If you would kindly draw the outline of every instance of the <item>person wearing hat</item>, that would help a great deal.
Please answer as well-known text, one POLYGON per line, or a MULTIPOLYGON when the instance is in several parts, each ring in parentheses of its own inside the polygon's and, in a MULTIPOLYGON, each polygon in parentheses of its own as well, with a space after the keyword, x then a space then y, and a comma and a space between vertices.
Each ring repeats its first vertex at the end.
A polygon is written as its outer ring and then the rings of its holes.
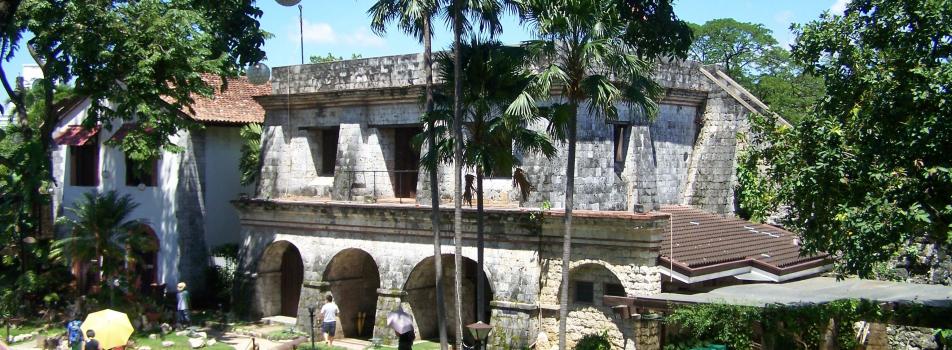
POLYGON ((177 286, 178 293, 177 294, 177 302, 176 311, 177 324, 181 327, 186 327, 190 325, 189 308, 189 293, 186 289, 186 284, 183 282, 179 282, 177 286))

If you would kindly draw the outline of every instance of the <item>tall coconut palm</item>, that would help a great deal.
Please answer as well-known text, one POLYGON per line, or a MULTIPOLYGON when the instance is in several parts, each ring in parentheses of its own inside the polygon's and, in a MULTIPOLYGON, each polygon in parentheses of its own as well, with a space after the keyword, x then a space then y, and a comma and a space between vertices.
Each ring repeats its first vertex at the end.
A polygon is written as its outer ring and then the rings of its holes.
MULTIPOLYGON (((134 270, 130 265, 139 260, 134 257, 134 252, 150 252, 157 248, 144 230, 145 222, 141 220, 129 220, 132 213, 138 206, 129 195, 119 196, 114 190, 102 194, 85 193, 83 198, 72 207, 67 209, 73 216, 63 216, 58 223, 66 226, 71 233, 69 237, 58 240, 53 243, 51 255, 54 261, 64 262, 68 260, 83 270, 83 266, 93 260, 97 261, 99 276, 98 282, 102 282, 105 278, 117 276, 123 269, 134 270)), ((78 285, 83 290, 84 282, 78 285)), ((78 276, 82 280, 86 276, 78 276)))
MULTIPOLYGON (((432 53, 432 23, 439 11, 442 3, 438 0, 379 0, 367 11, 371 18, 371 29, 379 35, 385 34, 387 23, 396 23, 399 29, 416 38, 424 44, 424 68, 426 77, 425 90, 424 120, 432 120, 428 116, 433 113, 433 90, 432 53)), ((448 349, 448 340, 446 330, 446 317, 443 281, 443 272, 441 254, 440 214, 439 205, 440 200, 437 171, 436 166, 428 169, 430 183, 431 205, 431 222, 433 238, 435 281, 437 312, 437 319, 441 348, 443 350, 448 349)), ((427 124, 428 135, 427 139, 431 152, 436 146, 436 128, 432 121, 427 124)))
MULTIPOLYGON (((454 77, 453 128, 453 137, 457 140, 463 140, 462 126, 463 122, 461 94, 462 87, 461 82, 460 55, 461 39, 464 33, 471 31, 473 23, 478 23, 480 31, 487 31, 490 37, 494 37, 502 32, 502 27, 499 19, 505 9, 517 10, 517 1, 511 0, 453 0, 446 15, 453 27, 454 77)), ((456 330, 456 348, 462 348, 462 339, 463 331, 461 307, 462 264, 462 169, 464 161, 463 157, 462 142, 456 142, 454 146, 454 178, 454 233, 455 249, 454 253, 455 269, 456 311, 458 323, 456 330)))
MULTIPOLYGON (((461 47, 462 81, 461 100, 465 138, 462 143, 464 164, 475 170, 477 209, 477 296, 476 310, 477 320, 488 323, 486 316, 486 290, 484 270, 484 213, 483 182, 485 176, 510 176, 499 172, 517 165, 518 159, 512 154, 515 149, 525 154, 537 152, 547 157, 555 154, 555 148, 544 134, 532 130, 527 127, 541 118, 536 115, 513 115, 504 113, 509 104, 526 88, 530 79, 525 63, 526 51, 519 47, 507 47, 495 40, 484 41, 475 37, 461 47)), ((443 52, 438 55, 439 76, 444 82, 443 89, 437 89, 437 116, 443 116, 446 120, 451 113, 450 97, 453 92, 448 86, 456 87, 455 65, 452 53, 443 52)), ((459 139, 441 136, 439 154, 428 153, 424 157, 424 163, 432 164, 451 160, 459 139)), ((521 188, 521 193, 527 193, 528 188, 521 188)), ((513 181, 518 184, 527 184, 523 181, 513 181)))
POLYGON ((626 27, 616 2, 600 0, 574 0, 558 1, 524 0, 523 21, 531 25, 539 39, 525 42, 525 46, 540 67, 531 85, 508 109, 508 113, 526 115, 536 113, 538 100, 547 99, 553 86, 562 89, 552 108, 556 121, 550 131, 567 140, 563 253, 561 267, 562 280, 560 298, 559 349, 566 349, 566 324, 568 313, 568 292, 571 250, 577 132, 577 117, 579 108, 585 106, 590 114, 610 119, 618 117, 618 103, 626 103, 650 116, 657 112, 657 106, 653 99, 662 91, 650 78, 650 65, 633 54, 634 50, 621 39, 626 27))

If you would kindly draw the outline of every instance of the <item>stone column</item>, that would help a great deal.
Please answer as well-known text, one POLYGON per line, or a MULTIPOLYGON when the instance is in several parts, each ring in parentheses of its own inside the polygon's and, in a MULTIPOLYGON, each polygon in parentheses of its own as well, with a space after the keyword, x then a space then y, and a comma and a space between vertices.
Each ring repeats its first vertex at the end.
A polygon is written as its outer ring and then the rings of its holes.
POLYGON ((535 321, 539 311, 539 307, 534 304, 494 300, 490 302, 491 310, 491 316, 490 323, 494 328, 488 339, 489 349, 522 349, 528 347, 539 328, 535 321))
POLYGON ((410 305, 406 300, 407 292, 400 289, 391 289, 381 288, 376 290, 378 294, 375 320, 374 324, 373 337, 381 339, 383 344, 396 346, 397 342, 397 338, 393 330, 387 324, 388 314, 402 306, 403 310, 409 314, 414 316, 414 331, 419 340, 419 328, 416 324, 416 318, 410 305))
MULTIPOLYGON (((310 336, 310 321, 307 309, 308 305, 318 307, 323 304, 323 298, 329 290, 330 284, 324 281, 305 280, 302 285, 298 308, 298 315, 296 325, 299 330, 304 332, 310 336)), ((322 319, 319 313, 319 309, 317 309, 314 316, 315 336, 315 340, 322 339, 321 327, 322 319)))
POLYGON ((634 322, 634 329, 635 337, 634 341, 636 350, 661 350, 661 338, 660 340, 661 325, 660 321, 652 320, 639 320, 634 322))

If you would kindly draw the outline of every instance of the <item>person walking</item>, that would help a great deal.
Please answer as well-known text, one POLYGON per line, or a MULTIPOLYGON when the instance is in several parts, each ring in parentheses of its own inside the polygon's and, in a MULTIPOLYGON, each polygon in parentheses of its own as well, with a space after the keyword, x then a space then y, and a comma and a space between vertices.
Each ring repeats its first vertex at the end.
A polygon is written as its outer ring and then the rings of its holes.
POLYGON ((409 331, 401 334, 397 332, 398 340, 398 350, 411 350, 413 343, 415 339, 415 334, 413 330, 409 331))
POLYGON ((335 333, 336 331, 336 318, 339 312, 338 306, 334 303, 332 294, 328 294, 326 297, 326 302, 322 307, 320 312, 323 319, 322 329, 325 337, 325 341, 328 346, 332 348, 335 333))
POLYGON ((177 292, 176 321, 179 327, 186 327, 190 326, 189 307, 190 302, 189 293, 186 289, 187 285, 183 282, 179 282, 177 285, 178 294, 177 292))
POLYGON ((86 337, 87 339, 85 343, 84 350, 100 350, 100 346, 98 340, 94 339, 95 338, 95 334, 94 330, 90 329, 86 331, 86 337))
POLYGON ((78 318, 78 316, 74 314, 71 321, 68 322, 66 326, 67 330, 67 338, 69 346, 71 350, 82 350, 83 346, 83 339, 81 327, 82 323, 78 318))

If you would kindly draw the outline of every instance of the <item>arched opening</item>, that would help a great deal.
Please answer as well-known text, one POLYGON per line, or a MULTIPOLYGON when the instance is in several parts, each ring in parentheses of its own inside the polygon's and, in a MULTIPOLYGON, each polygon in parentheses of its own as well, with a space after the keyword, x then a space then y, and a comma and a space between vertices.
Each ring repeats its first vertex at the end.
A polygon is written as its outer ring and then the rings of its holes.
POLYGON ((262 256, 259 264, 258 275, 256 283, 257 295, 261 309, 262 316, 270 316, 279 315, 291 317, 296 317, 303 279, 303 261, 299 250, 292 244, 286 241, 278 241, 269 245, 262 256))
MULTIPOLYGON (((435 271, 433 257, 431 256, 418 263, 411 272, 404 287, 407 297, 419 329, 419 338, 426 339, 434 339, 439 337, 439 333, 436 314, 437 310, 435 282, 435 271)), ((477 266, 475 261, 464 257, 462 269, 463 275, 461 287, 462 315, 464 325, 476 322, 477 303, 476 296, 477 266)), ((453 339, 455 333, 454 328, 457 321, 455 313, 455 303, 454 278, 455 269, 454 254, 443 254, 441 258, 443 270, 444 294, 444 302, 447 319, 446 327, 449 338, 453 339)), ((488 278, 484 276, 484 281, 487 288, 486 299, 484 303, 486 312, 485 319, 489 321, 491 314, 489 303, 493 298, 493 292, 488 278)), ((464 330, 464 341, 469 344, 473 344, 473 340, 468 331, 464 330)))
POLYGON ((568 335, 568 347, 574 347, 576 342, 589 333, 599 333, 603 331, 607 331, 612 342, 612 349, 628 349, 634 346, 631 330, 632 327, 626 326, 613 317, 612 305, 605 305, 603 296, 626 296, 626 292, 619 278, 611 271, 603 265, 592 263, 587 263, 571 269, 569 280, 569 308, 568 323, 569 327, 578 327, 589 330, 585 332, 575 332, 568 335), (589 329, 591 324, 613 324, 614 326, 607 329, 589 329))
POLYGON ((134 268, 136 278, 135 285, 141 292, 151 292, 158 288, 157 282, 158 280, 158 253, 160 241, 152 228, 147 225, 142 225, 141 230, 135 234, 141 235, 144 241, 143 244, 136 244, 137 248, 133 250, 136 261, 134 268))
POLYGON ((377 264, 367 252, 359 249, 345 249, 334 256, 325 270, 323 280, 329 284, 330 290, 340 310, 340 324, 344 336, 350 338, 371 338, 373 334, 377 302, 377 290, 380 286, 380 278, 377 264))

